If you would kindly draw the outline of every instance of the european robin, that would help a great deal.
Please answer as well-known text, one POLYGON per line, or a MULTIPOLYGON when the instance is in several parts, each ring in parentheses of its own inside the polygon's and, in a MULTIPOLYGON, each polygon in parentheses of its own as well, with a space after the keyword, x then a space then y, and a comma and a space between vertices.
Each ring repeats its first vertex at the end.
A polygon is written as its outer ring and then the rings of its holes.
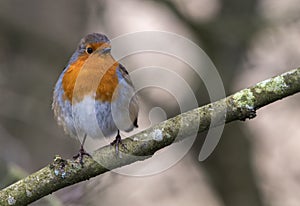
POLYGON ((137 118, 139 109, 138 104, 138 99, 134 92, 134 87, 126 69, 112 57, 110 41, 107 36, 97 33, 92 33, 82 38, 76 50, 71 57, 67 65, 59 77, 54 90, 52 107, 58 124, 63 126, 66 133, 73 137, 77 137, 82 140, 79 154, 73 157, 76 158, 80 157, 81 164, 83 155, 89 155, 84 149, 84 144, 86 137, 99 138, 116 134, 116 139, 110 144, 115 145, 117 154, 119 151, 119 144, 122 144, 119 130, 130 131, 137 126, 137 118))

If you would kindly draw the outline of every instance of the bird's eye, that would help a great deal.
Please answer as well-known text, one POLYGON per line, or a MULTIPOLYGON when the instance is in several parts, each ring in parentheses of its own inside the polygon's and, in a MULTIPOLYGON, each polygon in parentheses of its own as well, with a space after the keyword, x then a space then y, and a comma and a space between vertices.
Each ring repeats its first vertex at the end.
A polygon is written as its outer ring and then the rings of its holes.
POLYGON ((93 52, 93 48, 89 47, 87 49, 86 47, 86 51, 89 55, 90 54, 93 52))

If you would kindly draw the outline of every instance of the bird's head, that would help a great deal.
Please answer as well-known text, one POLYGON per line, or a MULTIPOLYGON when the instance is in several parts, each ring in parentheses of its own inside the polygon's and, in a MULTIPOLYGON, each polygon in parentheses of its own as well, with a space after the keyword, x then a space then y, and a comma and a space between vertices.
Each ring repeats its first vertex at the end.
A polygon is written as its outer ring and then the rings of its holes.
POLYGON ((85 59, 86 59, 92 54, 97 52, 98 53, 101 55, 102 54, 106 54, 110 53, 111 49, 110 41, 106 35, 98 33, 93 33, 87 35, 81 39, 76 50, 72 56, 70 60, 70 63, 72 63, 81 57, 85 59))
POLYGON ((111 48, 110 41, 106 35, 98 33, 87 34, 84 38, 82 38, 78 46, 77 51, 79 54, 84 55, 89 55, 95 52, 100 52, 100 54, 104 54, 109 53, 111 48))

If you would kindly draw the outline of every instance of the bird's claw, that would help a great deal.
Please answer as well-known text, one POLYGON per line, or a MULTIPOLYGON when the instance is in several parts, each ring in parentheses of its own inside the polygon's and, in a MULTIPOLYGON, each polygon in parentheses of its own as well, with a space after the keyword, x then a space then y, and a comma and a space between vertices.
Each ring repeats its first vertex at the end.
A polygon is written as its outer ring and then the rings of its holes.
POLYGON ((121 137, 119 134, 118 132, 118 134, 113 142, 110 143, 111 146, 114 146, 115 144, 116 155, 121 158, 122 158, 122 157, 119 151, 119 145, 121 145, 124 149, 128 151, 127 146, 126 148, 125 144, 123 144, 121 137))
POLYGON ((75 160, 79 159, 79 162, 82 166, 83 164, 83 157, 86 156, 91 157, 91 155, 85 151, 83 147, 81 147, 78 153, 79 154, 74 155, 73 158, 75 160))

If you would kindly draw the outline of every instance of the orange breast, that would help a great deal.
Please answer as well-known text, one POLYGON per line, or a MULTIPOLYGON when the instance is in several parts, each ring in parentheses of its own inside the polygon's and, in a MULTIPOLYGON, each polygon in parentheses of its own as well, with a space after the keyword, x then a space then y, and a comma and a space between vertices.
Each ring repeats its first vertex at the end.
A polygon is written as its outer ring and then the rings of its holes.
POLYGON ((100 82, 100 83, 98 86, 96 94, 96 100, 107 101, 111 102, 113 98, 117 96, 117 92, 113 97, 116 88, 117 88, 119 82, 118 81, 116 70, 118 66, 118 64, 119 63, 115 62, 112 67, 110 67, 104 75, 100 82))
POLYGON ((98 100, 111 102, 113 97, 114 92, 118 84, 118 79, 116 71, 118 64, 109 54, 102 56, 98 54, 87 55, 83 54, 85 55, 80 56, 77 61, 70 65, 64 76, 62 81, 63 85, 64 93, 64 98, 68 100, 72 103, 81 101, 85 96, 90 95, 95 95, 94 98, 98 100))

